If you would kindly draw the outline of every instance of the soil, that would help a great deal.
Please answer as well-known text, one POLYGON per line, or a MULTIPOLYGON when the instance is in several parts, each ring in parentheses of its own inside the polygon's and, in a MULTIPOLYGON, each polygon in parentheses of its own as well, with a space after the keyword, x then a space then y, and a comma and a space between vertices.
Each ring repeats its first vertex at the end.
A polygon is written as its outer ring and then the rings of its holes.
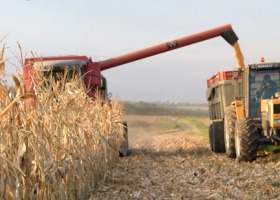
MULTIPOLYGON (((160 117, 156 116, 131 116, 125 116, 125 120, 128 122, 129 140, 129 145, 131 153, 129 157, 118 158, 116 165, 104 182, 99 184, 91 199, 155 199, 225 199, 280 199, 280 154, 268 154, 264 152, 260 152, 256 161, 252 162, 244 162, 238 163, 233 159, 227 158, 225 154, 216 154, 210 151, 208 138, 194 134, 198 131, 192 124, 184 124, 178 129, 171 130, 149 129, 149 127, 160 117)), ((206 119, 204 123, 210 123, 206 119)))

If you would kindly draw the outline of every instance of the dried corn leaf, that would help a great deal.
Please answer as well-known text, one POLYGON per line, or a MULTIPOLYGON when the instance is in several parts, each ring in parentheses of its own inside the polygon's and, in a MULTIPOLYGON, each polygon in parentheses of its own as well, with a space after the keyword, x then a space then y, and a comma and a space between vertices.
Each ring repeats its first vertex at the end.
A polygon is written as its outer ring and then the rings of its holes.
POLYGON ((26 100, 32 98, 32 99, 36 99, 36 95, 30 94, 27 94, 23 95, 14 99, 4 110, 0 115, 0 119, 2 118, 10 112, 14 105, 15 104, 17 103, 19 99, 26 100))
POLYGON ((0 163, 0 180, 3 185, 0 189, 0 196, 11 195, 19 199, 49 199, 53 198, 68 199, 87 199, 98 181, 103 179, 114 164, 118 153, 119 141, 118 137, 124 128, 118 123, 113 123, 112 116, 116 116, 116 121, 121 121, 121 107, 109 107, 100 99, 94 102, 88 97, 79 80, 75 80, 70 83, 64 81, 58 83, 51 79, 49 83, 41 81, 44 80, 39 74, 35 76, 34 81, 39 83, 35 89, 35 94, 25 94, 22 82, 22 76, 18 77, 13 77, 16 87, 17 93, 16 97, 11 96, 8 99, 8 94, 6 88, 1 85, 3 91, 0 96, 4 106, 1 112, 0 117, 8 120, 1 120, 1 139, 0 150, 7 156, 1 160, 3 164, 0 163), (25 100, 36 99, 36 103, 27 110, 25 100), (6 188, 10 189, 7 193, 6 188))
POLYGON ((65 158, 65 152, 61 150, 61 151, 58 152, 56 158, 56 160, 60 161, 65 158))
POLYGON ((5 65, 4 56, 5 48, 5 44, 4 44, 1 51, 0 52, 0 76, 1 74, 4 78, 5 74, 5 65))
POLYGON ((17 93, 19 89, 21 84, 20 83, 19 79, 14 75, 12 75, 13 80, 15 84, 15 89, 16 93, 17 93))

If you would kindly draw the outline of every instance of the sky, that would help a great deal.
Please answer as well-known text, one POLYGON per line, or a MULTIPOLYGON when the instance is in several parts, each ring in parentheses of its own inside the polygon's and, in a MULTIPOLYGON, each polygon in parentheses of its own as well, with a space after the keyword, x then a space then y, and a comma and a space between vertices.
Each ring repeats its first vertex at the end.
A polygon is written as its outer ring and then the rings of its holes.
MULTIPOLYGON (((7 48, 5 58, 13 64, 8 63, 6 67, 7 73, 12 74, 16 73, 15 65, 19 66, 17 60, 13 54, 20 52, 16 42, 20 43, 24 55, 31 57, 31 52, 44 56, 81 55, 91 57, 96 61, 101 61, 189 35, 227 24, 231 24, 239 39, 239 43, 244 56, 245 64, 259 62, 261 56, 268 62, 279 62, 280 30, 279 22, 280 18, 280 1, 274 0, 210 0, 120 0, 114 1, 104 0, 100 1, 94 0, 0 0, 1 4, 0 21, 0 37, 7 35, 1 45, 5 44, 7 48)), ((209 40, 113 68, 104 71, 103 75, 107 78, 109 91, 113 97, 123 101, 168 102, 193 103, 207 103, 206 96, 206 81, 219 71, 229 71, 237 67, 234 57, 234 50, 221 36, 209 40)))

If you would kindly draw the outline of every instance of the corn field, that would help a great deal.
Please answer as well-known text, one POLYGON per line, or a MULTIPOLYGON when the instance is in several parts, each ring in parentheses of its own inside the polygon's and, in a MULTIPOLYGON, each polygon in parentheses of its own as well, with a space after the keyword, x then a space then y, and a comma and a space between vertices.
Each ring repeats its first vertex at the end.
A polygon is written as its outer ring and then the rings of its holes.
POLYGON ((0 171, 0 198, 5 199, 87 199, 93 193, 97 183, 105 179, 114 165, 119 152, 119 148, 123 138, 123 126, 121 122, 122 112, 120 105, 115 101, 104 101, 99 98, 95 102, 89 98, 81 80, 77 78, 69 82, 62 78, 59 83, 52 79, 46 80, 37 70, 35 90, 34 94, 26 94, 21 75, 12 76, 16 87, 12 90, 7 88, 5 80, 5 65, 4 54, 5 48, 3 47, 0 56, 1 77, 0 92, 0 171))

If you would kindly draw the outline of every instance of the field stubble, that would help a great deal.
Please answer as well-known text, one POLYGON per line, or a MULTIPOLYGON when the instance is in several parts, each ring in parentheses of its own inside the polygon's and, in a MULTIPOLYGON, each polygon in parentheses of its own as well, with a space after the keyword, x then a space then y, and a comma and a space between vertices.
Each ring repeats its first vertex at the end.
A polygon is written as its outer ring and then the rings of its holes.
MULTIPOLYGON (((113 170, 111 175, 104 184, 102 184, 97 188, 97 192, 91 199, 280 199, 280 177, 279 173, 280 167, 279 154, 261 154, 255 162, 246 162, 238 163, 233 159, 229 159, 223 154, 216 154, 210 151, 208 139, 205 135, 205 131, 202 125, 198 123, 192 123, 195 118, 185 118, 185 119, 173 117, 153 116, 141 116, 127 115, 126 119, 129 125, 129 144, 132 151, 131 156, 124 158, 119 158, 117 165, 113 170), (169 131, 156 124, 163 119, 166 121, 174 122, 178 126, 169 131)), ((204 117, 199 117, 195 120, 204 123, 207 128, 209 121, 204 117)))

